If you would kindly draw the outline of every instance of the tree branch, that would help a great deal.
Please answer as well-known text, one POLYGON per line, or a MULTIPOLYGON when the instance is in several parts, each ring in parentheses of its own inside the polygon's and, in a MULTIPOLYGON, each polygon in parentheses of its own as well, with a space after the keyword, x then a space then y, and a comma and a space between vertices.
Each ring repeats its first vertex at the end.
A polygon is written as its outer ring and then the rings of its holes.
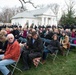
POLYGON ((24 8, 23 4, 21 0, 19 0, 22 6, 21 8, 24 8))
POLYGON ((23 3, 27 4, 25 3, 27 3, 31 4, 34 8, 38 8, 34 5, 34 3, 29 0, 27 1, 23 0, 19 0, 22 6, 23 9, 24 7, 23 3))

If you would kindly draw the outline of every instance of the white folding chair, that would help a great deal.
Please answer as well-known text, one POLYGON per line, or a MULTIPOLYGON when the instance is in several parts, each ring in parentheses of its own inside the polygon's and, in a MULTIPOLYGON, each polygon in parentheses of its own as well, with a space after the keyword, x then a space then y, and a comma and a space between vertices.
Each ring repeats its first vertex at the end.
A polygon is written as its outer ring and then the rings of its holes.
POLYGON ((21 72, 23 71, 21 69, 17 67, 17 65, 20 59, 21 55, 21 53, 18 59, 15 63, 14 63, 9 66, 13 67, 13 69, 11 75, 13 75, 13 74, 15 70, 16 69, 20 71, 21 72))

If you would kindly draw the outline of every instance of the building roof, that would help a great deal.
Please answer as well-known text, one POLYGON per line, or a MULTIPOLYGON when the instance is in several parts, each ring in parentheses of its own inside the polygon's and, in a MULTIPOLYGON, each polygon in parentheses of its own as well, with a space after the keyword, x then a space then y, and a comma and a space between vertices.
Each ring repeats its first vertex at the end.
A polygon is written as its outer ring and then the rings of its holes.
POLYGON ((19 13, 13 17, 12 18, 12 19, 21 18, 27 18, 25 17, 30 18, 34 18, 39 15, 49 15, 44 13, 46 12, 50 9, 51 13, 49 14, 53 13, 52 16, 56 16, 55 15, 51 9, 50 8, 46 7, 44 8, 39 9, 28 11, 26 11, 19 13))

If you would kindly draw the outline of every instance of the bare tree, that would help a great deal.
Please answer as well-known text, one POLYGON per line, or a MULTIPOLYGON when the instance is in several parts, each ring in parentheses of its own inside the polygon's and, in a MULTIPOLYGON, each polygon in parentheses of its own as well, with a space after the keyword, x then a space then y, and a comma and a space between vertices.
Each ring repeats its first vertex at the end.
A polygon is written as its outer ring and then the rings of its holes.
POLYGON ((47 7, 43 4, 39 5, 37 5, 37 8, 42 8, 47 7))
POLYGON ((59 6, 58 4, 54 3, 55 4, 50 4, 46 6, 50 7, 54 14, 55 14, 57 22, 58 24, 58 18, 59 6))
POLYGON ((69 0, 69 2, 67 2, 64 0, 67 8, 67 13, 71 11, 73 14, 72 16, 74 16, 75 12, 76 9, 74 9, 75 5, 75 2, 73 0, 69 0))
POLYGON ((50 7, 54 14, 57 15, 59 10, 59 5, 55 3, 53 4, 49 4, 48 7, 50 7))
POLYGON ((75 15, 76 17, 75 13, 75 9, 76 11, 75 6, 75 2, 72 0, 70 0, 67 2, 64 0, 66 5, 65 4, 66 8, 66 13, 64 10, 65 14, 63 14, 61 20, 61 24, 70 25, 76 24, 76 22, 75 15))
POLYGON ((9 23, 11 18, 18 13, 22 12, 26 10, 27 10, 25 6, 24 9, 21 9, 21 7, 15 7, 11 8, 6 7, 2 8, 2 11, 0 13, 0 21, 4 22, 5 24, 6 22, 9 23))
POLYGON ((24 4, 30 3, 28 4, 30 4, 35 8, 37 8, 37 6, 35 6, 33 2, 30 0, 27 1, 23 0, 19 0, 22 6, 21 8, 24 9, 24 4))
POLYGON ((3 8, 2 12, 0 14, 0 18, 1 16, 0 20, 5 23, 5 22, 9 22, 10 20, 9 16, 10 18, 12 16, 12 12, 11 14, 12 10, 8 8, 3 8))

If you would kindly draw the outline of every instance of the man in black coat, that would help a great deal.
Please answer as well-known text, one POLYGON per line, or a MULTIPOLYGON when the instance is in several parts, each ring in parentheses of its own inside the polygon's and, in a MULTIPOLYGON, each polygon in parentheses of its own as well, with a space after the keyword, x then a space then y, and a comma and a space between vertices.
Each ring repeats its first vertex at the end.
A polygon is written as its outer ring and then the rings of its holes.
POLYGON ((25 45, 26 49, 25 52, 24 50, 22 56, 23 54, 22 58, 23 57, 24 66, 23 70, 28 70, 29 68, 30 61, 33 61, 33 59, 38 57, 42 57, 43 47, 43 43, 39 36, 38 35, 34 30, 32 33, 32 36, 30 40, 28 42, 27 40, 27 45, 25 45))
POLYGON ((14 35, 15 39, 18 39, 19 37, 19 31, 17 26, 14 26, 14 28, 12 32, 10 32, 14 35))

